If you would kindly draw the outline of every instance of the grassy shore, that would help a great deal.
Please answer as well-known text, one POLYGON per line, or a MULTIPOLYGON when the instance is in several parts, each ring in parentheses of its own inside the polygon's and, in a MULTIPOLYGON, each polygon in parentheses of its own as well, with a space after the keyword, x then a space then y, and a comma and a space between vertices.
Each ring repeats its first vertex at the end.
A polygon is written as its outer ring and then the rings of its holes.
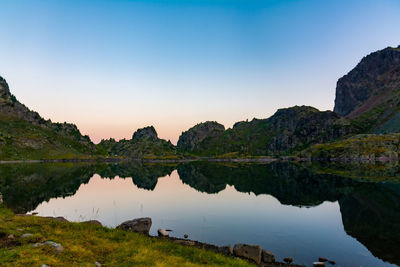
POLYGON ((52 219, 33 216, 18 216, 14 214, 0 203, 0 266, 40 266, 44 264, 51 266, 95 266, 96 262, 104 266, 196 266, 200 265, 219 266, 255 266, 241 259, 228 257, 208 250, 176 244, 168 240, 153 238, 141 234, 103 227, 94 224, 63 222, 52 219), (54 247, 47 245, 33 247, 34 244, 47 242, 52 241, 58 243, 63 247, 62 252, 58 253, 54 247))

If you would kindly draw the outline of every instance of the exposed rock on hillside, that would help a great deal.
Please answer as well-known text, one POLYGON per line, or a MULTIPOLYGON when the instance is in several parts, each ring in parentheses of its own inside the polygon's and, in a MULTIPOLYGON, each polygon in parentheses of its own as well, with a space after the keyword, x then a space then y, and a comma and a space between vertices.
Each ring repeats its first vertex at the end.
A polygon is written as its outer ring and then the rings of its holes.
POLYGON ((389 47, 371 54, 363 58, 359 64, 346 75, 339 79, 337 83, 335 104, 334 111, 343 116, 350 118, 355 119, 355 125, 359 127, 362 132, 396 132, 400 131, 400 46, 396 48, 389 47))
MULTIPOLYGON (((353 128, 348 120, 341 117, 336 113, 329 111, 322 112, 312 107, 302 106, 296 106, 291 108, 280 109, 271 117, 267 119, 254 119, 249 122, 244 122, 236 123, 234 127, 223 132, 219 130, 218 134, 195 142, 193 146, 179 146, 183 148, 188 147, 193 149, 189 151, 203 155, 218 155, 235 152, 246 155, 271 155, 286 154, 296 150, 300 150, 311 144, 331 141, 344 136, 352 132, 353 128)), ((184 133, 181 137, 180 140, 184 140, 184 133)))
POLYGON ((139 158, 159 158, 174 159, 178 158, 178 154, 174 145, 169 141, 164 140, 159 138, 156 131, 153 126, 143 128, 139 129, 133 134, 132 140, 128 140, 124 139, 117 142, 113 139, 103 140, 97 145, 98 150, 107 155, 138 159, 139 158))
POLYGON ((179 138, 177 145, 179 149, 187 151, 193 151, 197 149, 197 147, 203 140, 221 135, 225 130, 224 126, 214 121, 209 121, 202 123, 198 124, 187 131, 183 132, 179 138))
POLYGON ((90 140, 88 136, 82 136, 79 130, 74 124, 62 123, 53 123, 49 120, 45 120, 36 112, 30 110, 24 105, 19 102, 10 92, 7 82, 0 76, 0 159, 28 159, 59 158, 65 158, 91 154, 95 151, 95 146, 90 140))
POLYGON ((146 127, 139 129, 133 134, 132 141, 136 141, 142 139, 157 140, 158 138, 157 132, 153 126, 148 126, 150 127, 146 127))

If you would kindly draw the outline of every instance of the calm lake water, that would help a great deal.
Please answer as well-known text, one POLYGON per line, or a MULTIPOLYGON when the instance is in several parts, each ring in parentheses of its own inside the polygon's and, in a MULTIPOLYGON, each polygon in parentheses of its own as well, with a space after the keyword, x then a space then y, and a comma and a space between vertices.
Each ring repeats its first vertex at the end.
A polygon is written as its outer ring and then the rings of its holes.
POLYGON ((171 235, 178 237, 188 234, 189 238, 218 245, 241 243, 258 244, 274 253, 279 261, 291 255, 297 263, 309 266, 320 256, 335 260, 338 266, 395 266, 400 263, 400 167, 396 165, 323 165, 280 163, 261 164, 207 163, 196 162, 176 165, 144 164, 135 163, 91 165, 81 164, 18 164, 0 165, 0 191, 7 206, 19 213, 37 212, 42 216, 62 216, 72 221, 95 219, 110 227, 114 227, 127 220, 140 217, 151 217, 153 221, 151 234, 155 235, 158 228, 172 229, 171 235), (375 180, 389 179, 393 182, 369 182, 364 179, 375 180))

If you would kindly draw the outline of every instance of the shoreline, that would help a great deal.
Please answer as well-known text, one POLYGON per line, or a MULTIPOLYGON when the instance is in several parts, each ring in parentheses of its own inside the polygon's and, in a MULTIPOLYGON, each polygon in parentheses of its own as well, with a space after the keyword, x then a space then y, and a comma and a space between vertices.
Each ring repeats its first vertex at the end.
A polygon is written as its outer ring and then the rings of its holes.
POLYGON ((247 158, 226 158, 204 157, 193 158, 173 159, 165 159, 127 158, 83 158, 61 159, 50 159, 28 160, 0 160, 0 164, 9 164, 32 163, 83 163, 87 162, 94 163, 108 163, 131 162, 154 163, 183 163, 201 161, 222 163, 224 162, 247 163, 268 163, 276 161, 291 162, 305 162, 348 163, 390 163, 399 162, 399 158, 382 157, 370 158, 365 157, 345 158, 305 158, 293 156, 282 156, 278 157, 269 157, 247 158))

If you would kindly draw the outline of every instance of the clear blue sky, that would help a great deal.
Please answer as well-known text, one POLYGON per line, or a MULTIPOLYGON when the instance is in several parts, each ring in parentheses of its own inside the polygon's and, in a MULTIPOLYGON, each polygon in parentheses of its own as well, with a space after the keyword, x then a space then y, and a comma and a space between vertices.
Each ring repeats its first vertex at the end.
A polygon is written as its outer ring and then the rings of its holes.
POLYGON ((229 127, 238 120, 270 117, 278 108, 296 105, 312 105, 322 110, 333 109, 336 80, 350 70, 366 55, 376 50, 400 44, 400 0, 312 0, 308 1, 260 0, 216 0, 108 1, 56 0, 40 1, 1 0, 0 5, 0 73, 9 83, 12 91, 20 101, 46 118, 62 122, 73 122, 96 142, 103 138, 129 138, 138 127, 154 125, 160 136, 175 142, 182 131, 202 121, 215 120, 229 127))

